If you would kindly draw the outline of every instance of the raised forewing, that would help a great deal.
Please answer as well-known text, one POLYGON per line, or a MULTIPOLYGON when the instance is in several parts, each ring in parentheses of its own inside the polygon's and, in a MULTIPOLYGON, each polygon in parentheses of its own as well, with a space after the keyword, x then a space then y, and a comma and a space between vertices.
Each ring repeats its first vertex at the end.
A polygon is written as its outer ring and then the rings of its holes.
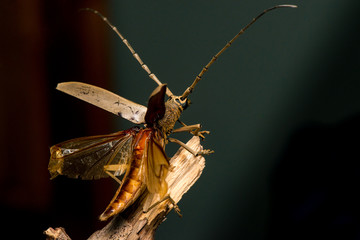
POLYGON ((136 124, 141 124, 146 122, 144 120, 147 109, 147 107, 133 102, 102 88, 98 87, 92 85, 79 82, 64 82, 57 85, 57 90, 59 90, 82 100, 115 114, 136 124))
POLYGON ((117 168, 112 167, 113 175, 119 176, 125 173, 129 168, 132 157, 134 136, 138 133, 138 128, 132 128, 128 130, 118 132, 113 134, 79 138, 66 141, 56 145, 50 148, 51 155, 48 168, 52 179, 59 175, 65 175, 72 178, 77 178, 79 177, 85 180, 97 179, 110 176, 105 171, 104 166, 110 165, 117 168))

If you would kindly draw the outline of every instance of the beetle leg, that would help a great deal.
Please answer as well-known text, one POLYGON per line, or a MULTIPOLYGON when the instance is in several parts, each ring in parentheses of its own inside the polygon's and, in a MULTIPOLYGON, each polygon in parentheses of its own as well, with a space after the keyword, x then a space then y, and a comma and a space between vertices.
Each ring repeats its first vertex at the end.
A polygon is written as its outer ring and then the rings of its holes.
POLYGON ((202 150, 198 152, 196 152, 192 149, 189 147, 184 143, 177 139, 172 138, 168 138, 169 141, 172 142, 179 144, 181 146, 195 156, 195 157, 201 155, 207 155, 212 153, 215 151, 209 150, 202 150))
POLYGON ((120 165, 105 165, 104 168, 105 173, 107 174, 113 179, 121 185, 122 184, 122 180, 121 182, 112 172, 111 174, 111 171, 115 171, 119 168, 118 166, 120 165))
POLYGON ((171 132, 175 133, 178 132, 198 132, 200 130, 201 126, 200 124, 196 124, 192 125, 182 125, 184 126, 177 129, 175 129, 171 132))
POLYGON ((179 216, 179 217, 183 217, 182 216, 180 209, 173 199, 172 199, 170 195, 165 196, 162 200, 159 200, 159 201, 155 203, 146 210, 143 210, 144 213, 147 213, 148 212, 156 206, 164 201, 169 200, 173 206, 173 207, 175 211, 179 216))
POLYGON ((118 183, 119 183, 120 186, 122 183, 117 177, 110 172, 105 170, 106 175, 107 174, 118 183))
POLYGON ((201 127, 201 124, 187 125, 181 121, 179 120, 178 120, 180 124, 181 124, 184 126, 177 129, 173 130, 173 133, 180 132, 189 132, 194 135, 197 136, 198 136, 202 139, 204 139, 205 138, 203 134, 210 134, 210 132, 208 131, 200 131, 201 127))

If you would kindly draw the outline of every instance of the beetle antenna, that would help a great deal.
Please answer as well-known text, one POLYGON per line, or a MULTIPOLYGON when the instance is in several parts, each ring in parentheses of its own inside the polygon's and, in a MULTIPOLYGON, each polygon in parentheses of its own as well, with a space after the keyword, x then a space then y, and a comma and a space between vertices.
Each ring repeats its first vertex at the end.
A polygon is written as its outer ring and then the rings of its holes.
POLYGON ((253 20, 249 23, 238 32, 216 55, 215 54, 209 62, 201 71, 197 76, 191 86, 187 88, 181 97, 182 99, 187 98, 187 97, 193 90, 196 85, 201 79, 204 74, 209 68, 225 50, 230 47, 233 42, 241 35, 254 23, 261 17, 268 12, 275 9, 282 8, 297 8, 297 6, 295 5, 279 5, 272 7, 265 10, 259 14, 259 15, 252 19, 253 20))
MULTIPOLYGON (((127 39, 126 40, 123 36, 113 24, 104 16, 98 11, 90 8, 84 8, 79 10, 88 11, 89 11, 97 15, 119 36, 122 41, 130 51, 132 55, 138 62, 141 66, 147 73, 150 78, 155 81, 158 85, 162 85, 161 81, 158 79, 154 73, 152 73, 148 66, 142 61, 140 57, 135 51, 130 44, 127 39)), ((166 93, 169 97, 173 96, 172 92, 168 89, 170 88, 166 88, 166 93)))

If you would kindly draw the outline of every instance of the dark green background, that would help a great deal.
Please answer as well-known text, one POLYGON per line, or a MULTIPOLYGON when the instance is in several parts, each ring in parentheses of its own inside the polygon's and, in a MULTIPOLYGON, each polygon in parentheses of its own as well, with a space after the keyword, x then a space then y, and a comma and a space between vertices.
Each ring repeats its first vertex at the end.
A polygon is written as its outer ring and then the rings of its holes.
MULTIPOLYGON (((245 0, 202 1, 86 0, 43 0, 19 1, 3 0, 0 4, 0 77, 1 81, 0 94, 0 213, 5 222, 1 233, 13 239, 44 239, 43 231, 49 227, 64 227, 73 239, 85 239, 96 230, 105 226, 97 218, 112 198, 118 184, 110 179, 95 181, 83 181, 59 177, 50 182, 47 168, 50 146, 72 138, 111 133, 133 126, 130 122, 55 90, 59 82, 80 81, 103 87, 130 100, 146 105, 149 95, 156 86, 135 60, 113 31, 94 14, 78 10, 87 7, 99 10, 113 22, 129 41, 152 71, 176 94, 180 94, 189 86, 205 64, 245 25, 263 10, 278 4, 298 4, 298 9, 278 9, 267 14, 256 23, 227 50, 208 71, 190 96, 193 103, 183 114, 181 119, 188 124, 201 123, 204 129, 212 132, 203 143, 204 147, 215 150, 214 154, 206 157, 206 167, 201 177, 179 203, 183 219, 172 212, 156 232, 156 239, 239 239, 246 240, 317 239, 360 239, 360 200, 358 196, 360 181, 360 143, 360 78, 359 25, 360 0, 294 0, 290 2, 245 0)), ((166 150, 169 156, 179 147, 169 143, 166 150)), ((190 138, 190 134, 178 134, 183 142, 190 138)))
MULTIPOLYGON (((153 72, 176 94, 181 94, 212 56, 247 23, 265 8, 284 3, 300 5, 298 9, 279 9, 267 14, 255 24, 224 53, 205 75, 190 97, 194 104, 183 113, 182 120, 188 124, 201 123, 204 129, 212 131, 203 143, 204 147, 214 149, 216 154, 206 157, 206 168, 200 179, 184 197, 179 205, 184 215, 183 220, 172 214, 158 230, 156 239, 223 239, 227 238, 248 239, 274 238, 278 233, 268 236, 278 209, 274 208, 274 176, 293 135, 307 126, 333 126, 360 113, 359 44, 359 2, 334 0, 294 1, 289 2, 273 1, 113 1, 109 18, 125 36, 153 72)), ((155 84, 148 78, 115 35, 112 33, 114 80, 120 95, 144 105, 155 84)), ((296 163, 303 172, 296 176, 307 180, 307 170, 314 167, 311 161, 314 150, 304 159, 296 163)), ((307 228, 294 228, 288 239, 293 239, 307 228)), ((289 191, 296 193, 299 186, 289 185, 289 191)), ((303 139, 303 145, 312 140, 311 134, 303 139)), ((335 167, 330 175, 336 179, 338 172, 335 167)), ((129 126, 124 121, 119 120, 119 127, 129 126)), ((314 228, 323 223, 314 221, 314 228)), ((313 143, 318 147, 323 139, 313 143)), ((287 196, 287 189, 279 194, 287 196)), ((316 176, 322 178, 321 169, 327 160, 316 176)), ((284 178, 279 183, 291 180, 284 178)), ((292 221, 284 218, 284 222, 292 221)))

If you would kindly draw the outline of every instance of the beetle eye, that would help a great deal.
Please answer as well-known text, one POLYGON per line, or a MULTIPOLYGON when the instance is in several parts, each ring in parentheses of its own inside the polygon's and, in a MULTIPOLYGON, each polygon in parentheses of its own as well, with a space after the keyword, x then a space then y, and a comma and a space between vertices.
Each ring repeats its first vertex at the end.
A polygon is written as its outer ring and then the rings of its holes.
POLYGON ((189 103, 189 100, 185 98, 186 99, 175 98, 175 100, 181 107, 182 105, 183 110, 184 110, 188 107, 189 103))
POLYGON ((181 101, 177 98, 175 100, 178 104, 182 106, 182 105, 181 101))

